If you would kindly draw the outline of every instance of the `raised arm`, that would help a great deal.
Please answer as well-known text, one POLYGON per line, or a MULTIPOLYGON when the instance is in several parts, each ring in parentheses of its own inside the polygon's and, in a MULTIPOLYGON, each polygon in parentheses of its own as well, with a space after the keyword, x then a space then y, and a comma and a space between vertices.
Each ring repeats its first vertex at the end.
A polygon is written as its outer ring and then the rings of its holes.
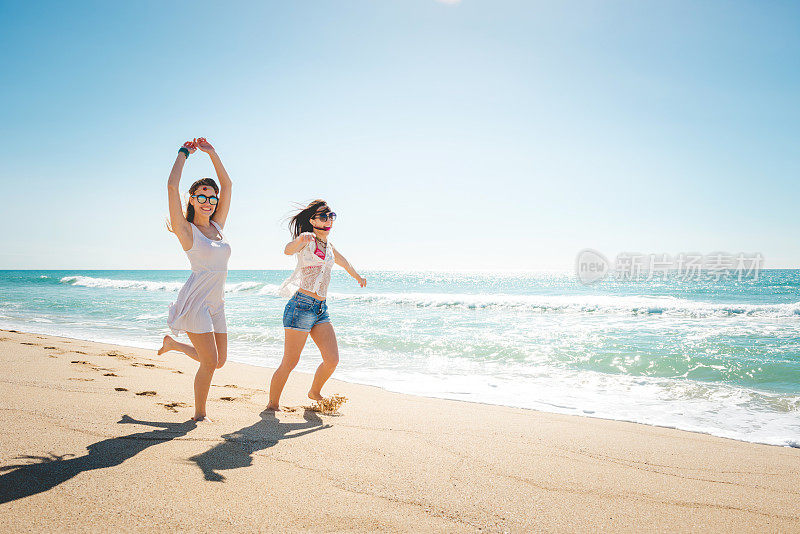
MULTIPOLYGON (((170 220, 170 228, 177 236, 184 250, 190 250, 193 244, 193 235, 189 224, 184 215, 180 198, 179 185, 184 165, 187 157, 183 151, 179 151, 169 176, 167 185, 170 220)), ((190 154, 196 151, 196 147, 193 141, 187 141, 182 148, 187 150, 190 154)))
POLYGON ((343 255, 331 245, 333 249, 334 253, 334 259, 336 264, 344 268, 359 284, 362 288, 366 286, 367 282, 366 278, 361 277, 343 255))
POLYGON ((220 191, 218 195, 219 200, 215 211, 211 218, 214 221, 222 228, 224 228, 230 206, 231 198, 232 182, 218 155, 213 147, 206 138, 201 137, 196 139, 197 147, 202 151, 207 153, 211 160, 220 184, 220 191))

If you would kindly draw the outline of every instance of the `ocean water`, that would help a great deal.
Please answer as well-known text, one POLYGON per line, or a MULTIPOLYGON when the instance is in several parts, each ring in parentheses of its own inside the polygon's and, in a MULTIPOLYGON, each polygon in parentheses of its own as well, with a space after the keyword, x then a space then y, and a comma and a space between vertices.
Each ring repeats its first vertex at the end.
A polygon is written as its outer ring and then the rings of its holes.
MULTIPOLYGON (((800 270, 765 270, 756 281, 607 281, 591 286, 579 285, 573 272, 512 273, 366 272, 370 286, 361 290, 344 271, 335 271, 329 293, 329 308, 340 346, 340 363, 333 377, 401 392, 667 426, 748 441, 800 447, 800 270)), ((168 306, 187 277, 189 271, 0 271, 0 327, 150 348, 157 348, 165 332, 168 306)), ((281 359, 283 342, 282 313, 286 301, 275 293, 288 271, 230 271, 225 293, 229 333, 229 360, 274 367, 281 359)), ((313 372, 321 357, 310 341, 297 368, 313 372)))

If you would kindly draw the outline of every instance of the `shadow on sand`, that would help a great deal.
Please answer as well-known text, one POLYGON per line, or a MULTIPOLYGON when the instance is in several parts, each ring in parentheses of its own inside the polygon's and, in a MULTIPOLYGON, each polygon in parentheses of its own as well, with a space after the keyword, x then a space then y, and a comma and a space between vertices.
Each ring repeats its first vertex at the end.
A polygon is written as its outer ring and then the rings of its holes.
MULTIPOLYGON (((192 420, 178 423, 136 420, 124 414, 118 424, 140 424, 159 428, 156 430, 136 433, 102 440, 88 446, 86 455, 77 457, 73 455, 21 456, 14 459, 26 462, 0 467, 0 504, 37 494, 51 489, 83 472, 119 465, 151 446, 185 436, 198 425, 192 420)), ((306 409, 304 416, 305 421, 300 423, 281 423, 271 411, 264 410, 258 422, 230 434, 222 435, 224 440, 207 451, 190 459, 200 467, 207 481, 224 481, 225 477, 216 471, 250 466, 255 452, 271 447, 283 439, 298 437, 331 426, 325 425, 315 412, 306 409)))
POLYGON ((0 469, 0 497, 0 504, 43 492, 71 479, 82 472, 116 466, 151 446, 184 436, 197 425, 191 420, 179 423, 142 421, 123 415, 118 424, 132 423, 158 427, 159 430, 141 432, 103 440, 88 446, 88 453, 79 457, 69 454, 59 456, 52 453, 48 456, 20 456, 15 459, 35 462, 3 466, 0 469))
POLYGON ((322 421, 318 415, 313 411, 306 409, 303 415, 305 422, 299 423, 281 423, 272 411, 265 410, 260 414, 261 420, 251 425, 229 434, 221 436, 226 441, 220 443, 203 453, 190 458, 202 471, 206 480, 213 481, 224 481, 225 477, 217 471, 247 467, 252 465, 254 453, 273 446, 283 439, 299 437, 326 428, 330 428, 330 425, 323 425, 322 421))

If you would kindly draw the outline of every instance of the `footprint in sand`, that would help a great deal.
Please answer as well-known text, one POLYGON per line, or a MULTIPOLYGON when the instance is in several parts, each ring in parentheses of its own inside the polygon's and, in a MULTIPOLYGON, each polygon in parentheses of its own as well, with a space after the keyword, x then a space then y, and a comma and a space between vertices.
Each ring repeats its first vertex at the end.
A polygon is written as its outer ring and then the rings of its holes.
POLYGON ((69 380, 78 381, 92 381, 95 379, 87 378, 77 378, 71 377, 67 379, 69 380))
POLYGON ((103 376, 117 377, 118 375, 114 373, 110 372, 108 373, 104 373, 103 376))
POLYGON ((81 361, 75 360, 70 362, 74 364, 80 364, 87 365, 90 363, 86 361, 81 361))
POLYGON ((145 367, 152 368, 156 367, 155 364, 148 363, 143 363, 135 362, 130 364, 130 365, 136 367, 145 367))
POLYGON ((227 397, 220 397, 220 400, 229 401, 233 401, 237 398, 235 397, 225 396, 227 397))
POLYGON ((120 391, 120 392, 124 391, 128 391, 128 389, 123 387, 114 387, 115 391, 120 391))
POLYGON ((177 408, 180 408, 187 407, 187 404, 182 402, 171 402, 167 403, 156 403, 163 406, 168 410, 172 412, 176 413, 178 412, 177 408))
POLYGON ((84 355, 88 354, 86 352, 78 351, 71 351, 74 353, 84 355))
POLYGON ((115 351, 110 351, 103 354, 103 355, 120 359, 131 359, 131 357, 125 355, 117 352, 115 351))
POLYGON ((26 342, 21 342, 22 345, 34 346, 38 346, 37 345, 36 343, 26 342))
POLYGON ((183 374, 183 372, 179 370, 173 370, 173 373, 178 374, 183 374))
POLYGON ((157 395, 157 392, 155 391, 144 391, 136 393, 137 396, 153 396, 157 395))
POLYGON ((55 350, 58 348, 54 346, 45 346, 44 349, 51 350, 55 350))

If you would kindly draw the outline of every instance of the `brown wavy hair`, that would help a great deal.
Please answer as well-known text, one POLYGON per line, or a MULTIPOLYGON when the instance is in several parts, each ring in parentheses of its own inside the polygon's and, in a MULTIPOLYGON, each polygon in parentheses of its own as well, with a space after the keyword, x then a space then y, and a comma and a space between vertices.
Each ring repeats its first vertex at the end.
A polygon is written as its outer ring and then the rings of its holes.
POLYGON ((309 221, 324 207, 329 209, 326 201, 321 199, 315 199, 309 203, 306 207, 301 209, 293 216, 289 220, 289 228, 293 238, 297 238, 301 234, 305 232, 313 232, 314 228, 309 221))

